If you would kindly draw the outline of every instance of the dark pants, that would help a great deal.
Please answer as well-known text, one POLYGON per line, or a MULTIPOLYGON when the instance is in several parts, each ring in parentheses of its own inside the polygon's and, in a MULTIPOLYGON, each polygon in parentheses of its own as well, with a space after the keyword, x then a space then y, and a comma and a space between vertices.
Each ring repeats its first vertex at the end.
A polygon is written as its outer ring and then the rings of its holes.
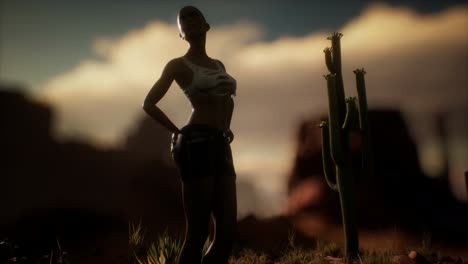
POLYGON ((225 136, 223 131, 209 126, 192 124, 182 128, 181 132, 173 146, 173 157, 179 169, 182 180, 201 178, 210 176, 223 177, 237 177, 234 169, 231 149, 228 140, 225 136))
POLYGON ((179 169, 182 180, 183 199, 186 222, 186 235, 179 261, 181 264, 188 263, 220 264, 227 263, 229 258, 237 230, 236 176, 233 164, 231 150, 228 141, 221 130, 201 125, 189 125, 182 129, 178 139, 173 148, 173 157, 179 169), (208 235, 210 217, 212 214, 215 221, 215 240, 202 258, 202 250, 208 235))

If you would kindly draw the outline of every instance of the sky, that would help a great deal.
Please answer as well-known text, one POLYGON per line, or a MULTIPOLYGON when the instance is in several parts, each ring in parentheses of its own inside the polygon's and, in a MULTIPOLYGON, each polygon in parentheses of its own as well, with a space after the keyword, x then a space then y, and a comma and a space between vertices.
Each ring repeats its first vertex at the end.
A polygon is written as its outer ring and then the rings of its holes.
MULTIPOLYGON (((440 110, 449 113, 449 123, 452 183, 458 198, 464 199, 461 174, 468 166, 468 128, 464 120, 468 120, 468 31, 468 4, 464 1, 315 1, 53 1, 2 0, 0 9, 0 81, 17 84, 33 98, 50 103, 57 111, 56 134, 61 137, 80 136, 103 146, 119 146, 124 136, 142 115, 141 104, 149 89, 159 77, 166 62, 185 53, 187 46, 178 36, 175 17, 180 7, 190 3, 200 8, 211 26, 207 39, 207 54, 223 61, 229 73, 237 79, 238 89, 232 127, 237 139, 232 144, 238 176, 253 183, 263 197, 264 205, 255 209, 259 215, 270 215, 278 212, 285 203, 286 192, 284 183, 291 168, 295 150, 295 132, 300 121, 326 111, 327 99, 323 74, 327 73, 322 50, 331 44, 325 38, 335 31, 343 32, 342 50, 345 90, 348 95, 356 96, 352 70, 363 67, 367 70, 366 80, 369 108, 391 107, 401 109, 410 123, 414 137, 420 144, 421 162, 429 171, 437 169, 439 154, 429 117, 440 110)), ((175 82, 159 105, 177 125, 183 126, 190 113, 190 106, 175 82)))
MULTIPOLYGON (((91 43, 97 38, 104 36, 117 38, 132 30, 142 27, 150 21, 162 21, 173 24, 179 8, 188 4, 195 5, 204 11, 210 22, 215 26, 229 25, 238 21, 251 21, 263 29, 261 39, 271 40, 287 36, 300 36, 315 32, 332 32, 337 30, 358 14, 374 1, 357 0, 351 1, 313 1, 309 0, 279 1, 258 0, 220 1, 146 0, 126 1, 122 0, 78 1, 43 0, 39 1, 27 0, 0 0, 0 75, 2 79, 23 83, 30 89, 36 89, 49 78, 72 68, 85 58, 94 56, 91 43), (45 61, 48 67, 43 67, 45 61)), ((394 0, 384 2, 392 6, 406 6, 424 14, 435 13, 454 5, 465 3, 467 1, 453 0, 437 1, 394 0)))

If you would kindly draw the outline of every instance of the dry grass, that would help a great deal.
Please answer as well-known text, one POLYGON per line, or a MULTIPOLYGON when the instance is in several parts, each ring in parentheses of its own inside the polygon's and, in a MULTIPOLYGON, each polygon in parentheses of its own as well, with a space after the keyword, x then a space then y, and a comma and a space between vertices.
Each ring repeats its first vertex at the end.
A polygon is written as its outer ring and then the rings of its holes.
MULTIPOLYGON (((307 248, 297 244, 294 232, 290 232, 290 236, 282 248, 266 251, 253 248, 236 246, 233 251, 233 255, 229 258, 229 264, 330 264, 338 264, 342 263, 343 252, 340 245, 333 242, 317 241, 314 247, 307 248)), ((414 250, 430 263, 440 263, 440 260, 444 258, 442 254, 432 249, 430 236, 424 236, 420 247, 399 251, 392 249, 381 251, 375 251, 361 250, 358 259, 346 262, 350 264, 392 264, 399 263, 396 259, 401 256, 406 257, 410 251, 414 250)), ((133 263, 144 264, 173 264, 177 263, 177 257, 180 252, 182 243, 178 240, 167 237, 167 233, 163 235, 156 244, 152 243, 153 247, 143 250, 144 253, 137 259, 135 253, 133 263), (162 257, 161 252, 166 252, 162 257)), ((130 242, 140 241, 141 234, 134 236, 130 235, 130 242)), ((442 263, 468 263, 467 261, 453 259, 453 262, 447 261, 442 263)), ((134 231, 141 232, 141 228, 133 228, 134 231)), ((137 245, 133 244, 134 249, 140 247, 137 245)), ((210 242, 206 242, 205 251, 210 242)))

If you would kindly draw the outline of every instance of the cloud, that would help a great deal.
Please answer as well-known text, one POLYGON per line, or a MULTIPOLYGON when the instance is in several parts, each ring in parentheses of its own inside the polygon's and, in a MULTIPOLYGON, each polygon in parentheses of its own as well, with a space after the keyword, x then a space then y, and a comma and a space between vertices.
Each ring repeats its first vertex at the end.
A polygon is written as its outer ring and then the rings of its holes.
MULTIPOLYGON (((263 32, 259 26, 245 21, 231 25, 215 27, 208 33, 207 51, 209 55, 222 60, 228 70, 238 80, 238 93, 232 126, 237 135, 233 146, 238 174, 253 175, 251 180, 266 191, 279 193, 278 202, 284 201, 284 181, 292 162, 294 150, 293 137, 298 121, 308 116, 324 111, 327 103, 323 75, 326 71, 322 49, 330 44, 326 39, 330 32, 315 33, 300 37, 280 38, 271 42, 262 41, 263 32)), ((459 109, 468 105, 467 56, 468 33, 462 29, 468 24, 468 6, 455 7, 436 14, 422 15, 406 8, 376 4, 370 6, 340 30, 343 34, 342 43, 343 70, 347 95, 356 95, 352 70, 363 66, 368 73, 366 78, 370 107, 399 107, 409 113, 459 109)), ((97 38, 93 45, 97 57, 84 60, 73 69, 47 81, 36 96, 53 104, 58 111, 58 131, 60 135, 83 135, 101 144, 118 144, 138 115, 142 115, 141 104, 148 90, 158 78, 166 62, 185 53, 188 46, 178 36, 176 25, 156 21, 149 23, 143 28, 131 31, 119 38, 111 39, 104 37, 97 38)), ((190 107, 177 85, 173 84, 165 98, 161 102, 161 108, 181 127, 190 113, 190 107)))

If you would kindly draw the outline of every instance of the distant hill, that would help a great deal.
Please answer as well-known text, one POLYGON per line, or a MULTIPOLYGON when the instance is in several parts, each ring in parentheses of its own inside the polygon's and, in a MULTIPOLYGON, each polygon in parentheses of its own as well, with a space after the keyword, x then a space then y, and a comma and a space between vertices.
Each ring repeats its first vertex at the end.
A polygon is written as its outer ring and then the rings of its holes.
MULTIPOLYGON (((80 234, 92 232, 103 233, 106 225, 92 228, 87 225, 77 224, 82 222, 91 223, 95 219, 97 224, 101 218, 112 218, 114 232, 121 232, 127 235, 128 221, 142 220, 149 225, 149 233, 161 232, 167 227, 171 233, 183 234, 184 221, 180 185, 176 168, 162 156, 167 149, 169 139, 161 128, 153 126, 146 118, 128 138, 125 149, 114 150, 100 149, 83 141, 71 139, 64 142, 59 142, 53 138, 54 112, 49 106, 35 102, 11 87, 1 86, 0 91, 0 209, 2 217, 0 219, 0 237, 25 238, 24 232, 48 234, 53 238, 59 233, 67 241, 83 238, 80 234), (55 226, 51 224, 45 215, 53 216, 55 226), (70 227, 56 229, 57 226, 70 227)), ((126 243, 128 238, 124 237, 122 243, 126 243)))

